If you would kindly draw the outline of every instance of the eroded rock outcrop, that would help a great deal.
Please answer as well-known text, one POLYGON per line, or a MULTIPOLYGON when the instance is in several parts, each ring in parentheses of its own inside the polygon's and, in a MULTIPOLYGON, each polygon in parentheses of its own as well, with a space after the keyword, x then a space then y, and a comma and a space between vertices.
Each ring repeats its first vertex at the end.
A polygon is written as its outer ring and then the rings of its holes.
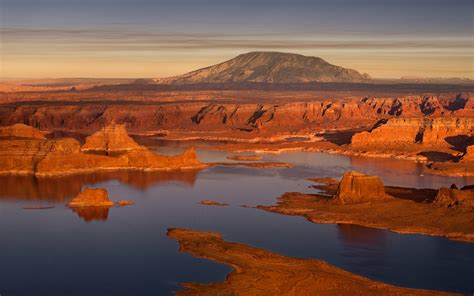
POLYGON ((146 148, 138 144, 128 135, 126 130, 125 125, 121 125, 112 123, 99 131, 86 138, 85 144, 81 147, 83 151, 90 151, 110 153, 114 153, 127 151, 134 150, 145 150, 146 148))
POLYGON ((349 171, 344 174, 335 194, 332 200, 337 203, 342 204, 352 204, 385 200, 388 198, 385 193, 384 185, 383 184, 379 177, 367 175, 359 172, 349 171))
POLYGON ((0 137, 6 137, 21 138, 44 139, 45 139, 45 132, 43 132, 37 129, 27 125, 18 123, 20 124, 15 124, 10 126, 2 127, 0 129, 0 137))
POLYGON ((447 188, 443 187, 439 189, 434 201, 433 204, 437 206, 444 207, 460 207, 465 208, 474 209, 474 190, 464 189, 465 190, 447 188))
POLYGON ((38 139, 22 139, 17 138, 13 139, 0 140, 0 174, 17 174, 41 176, 63 175, 92 172, 118 170, 141 170, 145 171, 162 170, 189 169, 199 169, 206 166, 198 161, 196 153, 194 149, 189 149, 180 155, 174 156, 162 156, 147 150, 141 146, 137 149, 128 150, 116 156, 112 156, 86 153, 82 151, 80 144, 77 140, 70 138, 65 138, 56 140, 38 139))

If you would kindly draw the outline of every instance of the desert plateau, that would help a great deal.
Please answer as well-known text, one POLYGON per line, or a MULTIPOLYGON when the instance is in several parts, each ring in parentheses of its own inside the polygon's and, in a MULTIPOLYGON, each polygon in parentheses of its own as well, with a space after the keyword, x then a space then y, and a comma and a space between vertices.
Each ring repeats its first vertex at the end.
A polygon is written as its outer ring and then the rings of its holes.
POLYGON ((474 95, 472 1, 314 0, 277 1, 179 0, 65 1, 1 0, 0 11, 0 296, 129 295, 468 295, 474 294, 474 95))

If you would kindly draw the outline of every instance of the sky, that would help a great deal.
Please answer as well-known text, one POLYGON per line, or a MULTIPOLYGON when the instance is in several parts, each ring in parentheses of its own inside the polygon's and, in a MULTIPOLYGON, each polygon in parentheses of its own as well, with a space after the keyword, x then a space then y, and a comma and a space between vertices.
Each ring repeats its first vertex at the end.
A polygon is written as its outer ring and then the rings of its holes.
POLYGON ((318 0, 243 0, 239 1, 159 0, 0 0, 0 78, 102 77, 117 78, 156 78, 176 75, 224 61, 242 53, 253 51, 282 51, 320 57, 333 64, 354 69, 378 78, 399 78, 403 76, 442 77, 465 77, 474 79, 474 0, 318 0))

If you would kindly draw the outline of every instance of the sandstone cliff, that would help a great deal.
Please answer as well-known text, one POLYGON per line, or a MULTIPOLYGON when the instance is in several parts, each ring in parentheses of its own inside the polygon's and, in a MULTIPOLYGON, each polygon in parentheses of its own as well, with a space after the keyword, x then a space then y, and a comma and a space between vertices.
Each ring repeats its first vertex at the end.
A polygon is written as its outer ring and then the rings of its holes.
POLYGON ((337 203, 342 204, 352 204, 385 200, 388 198, 385 193, 384 185, 378 176, 372 176, 353 171, 349 171, 344 174, 335 194, 332 200, 337 203))

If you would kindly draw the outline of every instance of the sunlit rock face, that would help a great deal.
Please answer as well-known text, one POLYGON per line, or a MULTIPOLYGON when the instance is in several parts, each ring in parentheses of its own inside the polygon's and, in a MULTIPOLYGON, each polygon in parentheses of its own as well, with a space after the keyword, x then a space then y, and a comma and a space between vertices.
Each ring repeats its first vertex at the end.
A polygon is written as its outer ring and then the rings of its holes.
POLYGON ((342 204, 352 204, 376 201, 385 200, 387 198, 383 184, 379 177, 367 175, 354 171, 350 171, 345 173, 332 200, 337 203, 342 204))
POLYGON ((0 137, 17 138, 43 139, 45 139, 45 132, 40 131, 40 130, 24 124, 14 124, 14 125, 3 127, 0 128, 0 137))
POLYGON ((378 146, 383 147, 411 145, 416 143, 430 146, 437 145, 443 145, 448 146, 450 139, 454 139, 459 136, 464 136, 468 137, 474 135, 474 118, 438 117, 440 118, 394 118, 382 121, 375 125, 372 130, 354 134, 351 141, 352 146, 356 147, 361 146, 378 146))
POLYGON ((108 198, 108 193, 105 189, 101 188, 87 188, 81 192, 68 203, 68 206, 73 208, 76 207, 111 207, 115 203, 108 198))
POLYGON ((112 123, 99 131, 90 136, 86 138, 86 141, 82 148, 83 151, 92 151, 108 153, 112 153, 128 151, 133 150, 145 150, 146 148, 138 144, 128 135, 124 125, 120 125, 112 123))
POLYGON ((473 162, 474 164, 474 145, 473 145, 466 147, 466 151, 461 160, 461 162, 473 162))

